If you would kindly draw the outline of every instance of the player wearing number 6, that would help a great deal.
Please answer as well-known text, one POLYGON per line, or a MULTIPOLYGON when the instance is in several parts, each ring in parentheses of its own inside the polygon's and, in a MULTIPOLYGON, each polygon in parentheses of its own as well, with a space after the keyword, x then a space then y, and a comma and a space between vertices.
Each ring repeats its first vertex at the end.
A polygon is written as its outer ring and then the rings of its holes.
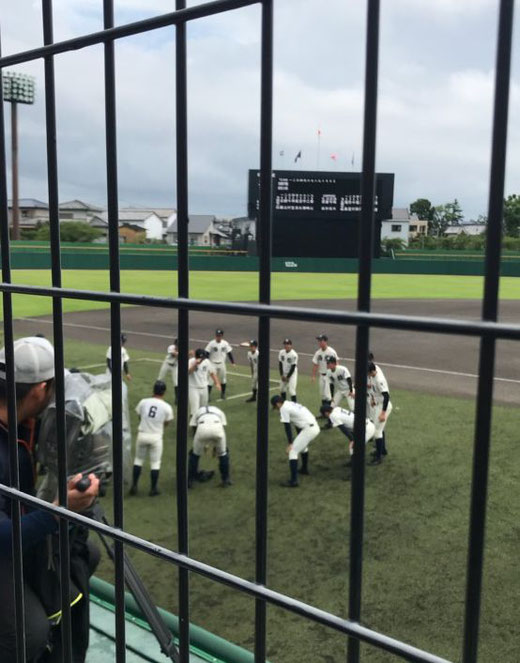
POLYGON ((148 454, 150 459, 151 481, 150 496, 155 496, 160 494, 157 487, 162 456, 164 427, 174 418, 173 411, 170 405, 164 401, 164 395, 166 391, 166 385, 163 381, 157 380, 154 385, 152 397, 143 399, 138 404, 136 408, 140 421, 136 443, 135 458, 133 468, 133 479, 129 495, 136 495, 138 483, 144 461, 148 454))

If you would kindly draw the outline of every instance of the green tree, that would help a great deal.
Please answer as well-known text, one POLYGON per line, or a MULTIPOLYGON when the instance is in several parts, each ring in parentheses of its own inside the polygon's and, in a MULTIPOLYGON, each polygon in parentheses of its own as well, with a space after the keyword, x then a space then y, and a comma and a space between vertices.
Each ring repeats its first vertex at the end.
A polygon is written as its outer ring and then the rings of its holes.
POLYGON ((504 234, 509 237, 520 237, 520 196, 516 194, 512 194, 504 200, 503 220, 504 234))
MULTIPOLYGON (((99 229, 91 227, 88 223, 82 222, 69 221, 60 223, 60 239, 64 242, 91 242, 100 237, 102 233, 99 229)), ((36 231, 34 239, 42 241, 50 240, 50 227, 49 223, 45 223, 36 231)))
POLYGON ((432 221, 435 213, 435 209, 432 204, 428 199, 420 198, 410 204, 410 213, 416 214, 419 219, 424 220, 432 221))
POLYGON ((457 199, 453 199, 455 201, 434 207, 434 215, 429 228, 430 234, 438 237, 444 234, 448 226, 459 225, 464 218, 462 210, 457 199))

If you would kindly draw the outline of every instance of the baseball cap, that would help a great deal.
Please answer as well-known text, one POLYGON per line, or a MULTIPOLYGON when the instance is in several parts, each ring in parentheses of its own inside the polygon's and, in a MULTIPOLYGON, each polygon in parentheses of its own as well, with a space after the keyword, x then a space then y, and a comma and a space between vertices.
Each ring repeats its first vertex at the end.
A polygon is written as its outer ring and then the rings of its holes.
POLYGON ((274 395, 270 400, 272 407, 274 408, 277 403, 282 402, 283 402, 283 398, 279 395, 274 395))
POLYGON ((201 348, 199 348, 195 350, 195 358, 206 358, 207 355, 205 350, 201 348))
POLYGON ((288 338, 285 338, 283 341, 284 346, 286 344, 291 344, 292 346, 292 340, 288 338))
POLYGON ((316 340, 319 340, 328 341, 328 337, 327 335, 322 333, 316 337, 316 340))
POLYGON ((336 357, 332 355, 329 355, 325 357, 326 363, 337 363, 337 361, 336 357))
POLYGON ((253 339, 249 341, 249 343, 252 347, 253 346, 257 347, 258 345, 258 341, 255 339, 253 339))
POLYGON ((331 412, 333 409, 332 405, 328 404, 323 404, 320 408, 320 412, 323 416, 326 412, 331 412))
MULTIPOLYGON (((49 380, 54 377, 54 349, 51 343, 47 339, 39 337, 25 337, 14 342, 15 383, 24 384, 34 384, 49 380)), ((5 347, 0 350, 0 378, 6 380, 5 351, 5 347)))
POLYGON ((216 329, 215 334, 216 335, 224 335, 224 331, 221 329, 216 329))
POLYGON ((121 344, 122 344, 126 343, 127 339, 127 337, 125 333, 121 333, 121 344))
POLYGON ((166 386, 165 382, 161 380, 157 380, 154 384, 153 391, 154 395, 162 395, 164 394, 166 390, 166 386))

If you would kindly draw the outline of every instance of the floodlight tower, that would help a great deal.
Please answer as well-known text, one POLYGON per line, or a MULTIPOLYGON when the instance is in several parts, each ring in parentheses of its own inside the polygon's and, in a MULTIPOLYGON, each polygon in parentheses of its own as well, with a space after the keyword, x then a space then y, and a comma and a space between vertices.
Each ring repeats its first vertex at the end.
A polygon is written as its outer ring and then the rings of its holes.
POLYGON ((2 75, 3 95, 4 101, 11 102, 11 130, 12 152, 12 239, 16 240, 19 239, 19 207, 18 184, 18 140, 17 117, 17 103, 30 104, 34 104, 35 88, 34 78, 29 75, 12 72, 4 72, 2 75))

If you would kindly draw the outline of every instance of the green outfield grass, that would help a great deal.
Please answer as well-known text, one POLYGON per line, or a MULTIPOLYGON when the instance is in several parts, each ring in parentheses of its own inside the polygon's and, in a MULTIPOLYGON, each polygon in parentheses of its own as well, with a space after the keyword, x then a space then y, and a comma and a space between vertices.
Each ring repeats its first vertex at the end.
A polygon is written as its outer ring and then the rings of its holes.
MULTIPOLYGON (((392 389, 392 374, 388 373, 394 407, 387 429, 389 455, 381 466, 367 467, 362 623, 455 661, 461 656, 474 412, 474 401, 392 389)), ((348 585, 350 484, 345 441, 338 431, 323 431, 310 447, 310 477, 303 477, 299 490, 285 490, 278 485, 288 477, 284 432, 276 413, 270 413, 268 586, 340 615, 347 617, 348 585)), ((243 403, 250 386, 246 368, 237 365, 229 379, 227 401, 218 404, 227 414, 233 486, 226 489, 217 488, 217 476, 208 484, 198 484, 189 494, 190 556, 249 579, 254 579, 256 412, 254 404, 243 403)), ((516 451, 518 419, 517 408, 498 407, 494 410, 480 660, 516 663, 520 644, 516 609, 520 586, 520 567, 518 555, 518 505, 520 501, 520 458, 516 451)), ((125 499, 125 529, 148 540, 176 549, 175 426, 167 429, 160 483, 161 497, 148 498, 148 469, 143 472, 138 496, 125 499)), ((345 660, 345 639, 333 632, 272 607, 268 607, 268 658, 273 663, 334 662, 345 660)), ((191 579, 191 621, 247 648, 253 649, 254 602, 249 598, 192 574, 191 579)), ((177 613, 177 569, 154 558, 128 550, 158 604, 177 613)), ((130 396, 132 412, 139 399, 149 394, 163 355, 132 350, 130 396)), ((82 343, 66 345, 66 365, 82 366, 97 364, 102 372, 105 348, 82 343)), ((316 412, 319 403, 316 385, 303 373, 299 379, 299 400, 316 412)), ((363 646, 363 662, 388 663, 389 656, 363 646)), ((98 574, 113 582, 112 565, 105 559, 98 574)), ((208 455, 200 461, 203 469, 217 469, 217 460, 208 455)), ((111 511, 110 488, 103 506, 111 511)), ((137 422, 133 413, 134 438, 137 422)))
MULTIPOLYGON (((482 298, 483 278, 478 276, 404 275, 374 274, 373 279, 373 298, 417 298, 478 299, 482 298)), ((334 299, 355 298, 357 294, 357 274, 342 274, 272 273, 272 295, 274 300, 307 299, 334 299)), ((258 274, 249 272, 209 272, 195 271, 190 274, 190 293, 192 298, 212 300, 245 301, 255 300, 258 295, 258 274)), ((177 297, 177 273, 173 272, 121 271, 121 291, 128 293, 169 297, 177 297)), ((63 287, 76 289, 108 291, 109 284, 108 272, 99 270, 65 270, 63 274, 63 287)), ((14 316, 19 317, 48 314, 52 311, 50 298, 21 295, 15 295, 14 300, 14 316)), ((14 270, 13 283, 43 286, 51 285, 50 272, 46 270, 14 270)), ((520 280, 513 277, 502 277, 501 282, 500 299, 520 299, 520 280)), ((106 307, 105 303, 76 300, 64 300, 65 312, 97 309, 106 307)))

